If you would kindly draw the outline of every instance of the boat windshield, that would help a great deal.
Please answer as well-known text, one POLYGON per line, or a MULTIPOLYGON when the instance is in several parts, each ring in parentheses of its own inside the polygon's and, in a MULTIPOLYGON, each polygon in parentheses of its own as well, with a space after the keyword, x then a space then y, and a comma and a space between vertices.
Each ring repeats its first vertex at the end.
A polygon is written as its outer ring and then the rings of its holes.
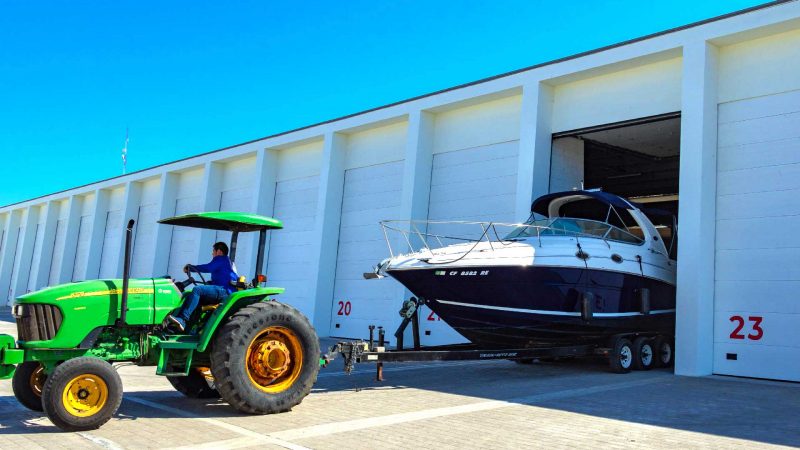
POLYGON ((635 244, 644 243, 642 239, 626 231, 607 223, 594 220, 562 217, 534 220, 532 216, 529 221, 513 230, 505 239, 520 239, 529 237, 548 236, 577 236, 592 237, 635 244))

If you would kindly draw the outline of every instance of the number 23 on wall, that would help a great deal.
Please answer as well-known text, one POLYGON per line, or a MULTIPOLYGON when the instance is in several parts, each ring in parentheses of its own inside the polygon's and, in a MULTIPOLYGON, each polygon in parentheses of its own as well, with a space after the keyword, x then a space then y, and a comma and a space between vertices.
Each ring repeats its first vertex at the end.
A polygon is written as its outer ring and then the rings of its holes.
POLYGON ((761 316, 748 316, 747 320, 752 323, 751 327, 752 331, 746 335, 741 333, 745 325, 745 319, 741 316, 736 315, 730 317, 729 321, 737 324, 735 328, 730 334, 730 338, 740 340, 746 339, 755 340, 759 340, 764 336, 764 332, 761 326, 763 319, 761 316))

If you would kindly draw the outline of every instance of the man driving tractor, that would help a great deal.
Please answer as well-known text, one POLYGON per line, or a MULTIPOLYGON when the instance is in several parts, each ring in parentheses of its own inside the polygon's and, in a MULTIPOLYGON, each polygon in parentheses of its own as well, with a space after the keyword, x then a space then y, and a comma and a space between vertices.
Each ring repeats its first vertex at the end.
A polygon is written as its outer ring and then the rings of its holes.
POLYGON ((199 305, 208 305, 219 304, 237 289, 231 282, 236 282, 239 278, 228 255, 228 246, 223 242, 216 242, 212 248, 212 259, 208 264, 194 265, 186 265, 183 270, 187 275, 192 271, 204 273, 211 273, 211 280, 209 284, 197 284, 190 292, 186 294, 182 305, 176 313, 167 316, 168 321, 183 333, 192 314, 199 305))

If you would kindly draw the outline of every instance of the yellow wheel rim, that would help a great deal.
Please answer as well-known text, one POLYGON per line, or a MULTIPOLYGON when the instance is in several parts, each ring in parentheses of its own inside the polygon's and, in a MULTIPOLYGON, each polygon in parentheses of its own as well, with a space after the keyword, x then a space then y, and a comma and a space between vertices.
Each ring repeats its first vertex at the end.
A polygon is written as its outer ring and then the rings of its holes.
POLYGON ((248 376, 253 384, 262 391, 269 393, 280 393, 290 388, 298 378, 302 369, 303 349, 300 340, 291 329, 280 327, 268 327, 260 332, 251 342, 248 347, 245 359, 245 366, 248 376))
POLYGON ((62 396, 63 405, 67 412, 76 417, 88 417, 100 412, 105 405, 108 398, 108 387, 104 380, 98 376, 93 374, 82 374, 69 381, 65 387, 62 396))
POLYGON ((39 397, 41 397, 44 383, 46 380, 46 375, 43 366, 40 365, 37 369, 32 372, 29 381, 29 385, 33 393, 39 397))

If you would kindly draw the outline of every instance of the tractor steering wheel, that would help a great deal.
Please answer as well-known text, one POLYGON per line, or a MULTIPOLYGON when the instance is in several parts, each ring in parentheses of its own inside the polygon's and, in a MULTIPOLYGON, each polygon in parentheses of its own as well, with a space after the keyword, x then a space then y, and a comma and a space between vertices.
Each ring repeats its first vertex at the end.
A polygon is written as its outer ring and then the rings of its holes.
POLYGON ((196 273, 200 278, 202 282, 202 284, 206 284, 207 283, 201 272, 197 271, 192 265, 188 264, 186 266, 188 278, 187 279, 184 283, 188 283, 187 282, 192 284, 197 285, 196 281, 191 275, 192 272, 196 273))

